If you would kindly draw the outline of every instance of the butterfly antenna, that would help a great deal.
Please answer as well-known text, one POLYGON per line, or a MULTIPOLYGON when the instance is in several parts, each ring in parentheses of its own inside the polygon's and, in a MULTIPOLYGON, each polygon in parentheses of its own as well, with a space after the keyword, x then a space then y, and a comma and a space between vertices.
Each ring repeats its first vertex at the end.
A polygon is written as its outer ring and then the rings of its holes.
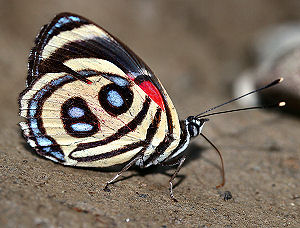
MULTIPOLYGON (((280 79, 275 80, 269 84, 260 88, 254 90, 247 93, 236 98, 230 100, 222 104, 218 105, 203 112, 195 116, 197 118, 201 116, 206 113, 216 109, 233 102, 242 98, 249 95, 263 90, 273 86, 283 81, 283 78, 278 78, 280 79)), ((249 109, 255 109, 253 108, 255 107, 251 108, 249 109)))
POLYGON ((221 184, 217 185, 216 188, 219 188, 224 186, 225 184, 225 175, 224 164, 223 159, 221 153, 215 145, 202 133, 199 134, 215 149, 219 156, 221 161, 221 170, 222 180, 221 184))
POLYGON ((233 112, 242 111, 257 109, 274 108, 278 107, 282 107, 286 105, 286 102, 282 102, 284 101, 277 103, 277 104, 262 106, 258 106, 243 108, 229 110, 217 112, 211 113, 205 115, 197 116, 197 118, 201 118, 214 115, 229 113, 233 112))

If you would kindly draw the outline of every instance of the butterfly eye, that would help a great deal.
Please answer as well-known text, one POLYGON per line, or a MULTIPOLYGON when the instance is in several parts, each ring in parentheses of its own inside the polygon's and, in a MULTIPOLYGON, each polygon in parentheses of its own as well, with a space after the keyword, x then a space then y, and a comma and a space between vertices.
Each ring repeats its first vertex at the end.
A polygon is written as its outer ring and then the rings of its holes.
POLYGON ((200 126, 196 125, 196 124, 191 122, 191 123, 188 124, 188 130, 191 137, 195 137, 199 135, 199 130, 200 126))
POLYGON ((87 137, 92 135, 99 131, 99 122, 96 116, 92 113, 87 104, 82 98, 78 97, 74 97, 69 99, 62 105, 61 112, 62 119, 64 126, 65 129, 68 134, 74 137, 81 138, 87 137))
POLYGON ((133 100, 133 93, 129 87, 130 86, 120 86, 116 84, 110 84, 101 88, 99 92, 99 100, 100 104, 106 112, 108 112, 110 115, 115 116, 119 115, 128 111, 132 104, 133 100))
POLYGON ((194 118, 196 117, 193 116, 189 116, 186 120, 187 122, 187 126, 186 124, 189 133, 191 137, 195 137, 199 135, 200 134, 204 123, 210 119, 201 118, 203 119, 194 118))

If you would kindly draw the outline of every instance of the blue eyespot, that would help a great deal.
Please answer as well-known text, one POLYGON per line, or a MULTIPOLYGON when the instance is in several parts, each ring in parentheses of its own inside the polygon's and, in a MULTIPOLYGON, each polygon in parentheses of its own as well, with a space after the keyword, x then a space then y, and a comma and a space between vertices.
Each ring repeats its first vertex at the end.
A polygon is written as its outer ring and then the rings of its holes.
POLYGON ((108 92, 107 95, 107 99, 109 103, 113 106, 117 107, 121 107, 124 103, 124 101, 120 94, 116 91, 114 90, 112 90, 108 92))
POLYGON ((69 109, 68 112, 69 116, 73 118, 79 118, 83 116, 85 115, 83 114, 85 114, 83 109, 77 107, 73 107, 69 109))
POLYGON ((83 138, 91 136, 98 132, 100 127, 100 124, 97 117, 93 114, 88 105, 86 101, 79 97, 72 97, 65 101, 61 107, 61 116, 64 128, 67 133, 73 137, 79 138, 83 138))
POLYGON ((93 128, 93 126, 89 124, 85 123, 74 123, 76 124, 72 124, 71 127, 74 131, 79 132, 84 132, 91 131, 93 128))
MULTIPOLYGON (((111 83, 102 87, 99 92, 98 95, 99 102, 102 108, 109 114, 113 116, 117 116, 122 114, 128 111, 130 108, 133 102, 133 93, 130 87, 131 86, 120 86, 115 83, 111 83)), ((113 78, 113 76, 110 77, 113 78)))

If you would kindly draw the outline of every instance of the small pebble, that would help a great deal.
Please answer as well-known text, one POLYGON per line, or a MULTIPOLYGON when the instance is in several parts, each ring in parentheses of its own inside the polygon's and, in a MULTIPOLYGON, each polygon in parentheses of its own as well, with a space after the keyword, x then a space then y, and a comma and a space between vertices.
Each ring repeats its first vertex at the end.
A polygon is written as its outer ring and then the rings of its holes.
POLYGON ((225 191, 223 195, 224 197, 223 196, 224 201, 228 201, 228 200, 232 199, 232 195, 230 191, 225 191))
POLYGON ((218 192, 220 196, 221 197, 225 200, 223 201, 227 201, 231 199, 232 199, 232 193, 230 191, 226 191, 222 192, 220 191, 218 192))
POLYGON ((148 195, 146 194, 141 194, 137 192, 136 193, 137 195, 142 198, 147 198, 148 195))

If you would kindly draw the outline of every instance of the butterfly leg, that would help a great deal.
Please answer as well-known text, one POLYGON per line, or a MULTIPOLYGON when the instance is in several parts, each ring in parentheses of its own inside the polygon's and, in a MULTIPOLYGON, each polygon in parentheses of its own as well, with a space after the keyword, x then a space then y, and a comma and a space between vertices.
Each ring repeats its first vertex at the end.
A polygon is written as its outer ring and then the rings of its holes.
POLYGON ((103 190, 107 192, 110 192, 110 189, 107 187, 111 184, 120 176, 122 175, 122 173, 126 171, 132 166, 140 159, 142 158, 142 155, 139 155, 133 159, 127 164, 122 168, 123 169, 116 174, 118 175, 115 175, 112 179, 107 182, 103 190))
POLYGON ((184 163, 184 162, 186 159, 186 155, 185 155, 180 159, 179 164, 176 169, 174 173, 170 179, 169 181, 170 187, 169 186, 170 195, 171 199, 172 199, 176 202, 178 202, 178 199, 177 201, 173 194, 173 182, 178 173, 182 167, 184 163))

